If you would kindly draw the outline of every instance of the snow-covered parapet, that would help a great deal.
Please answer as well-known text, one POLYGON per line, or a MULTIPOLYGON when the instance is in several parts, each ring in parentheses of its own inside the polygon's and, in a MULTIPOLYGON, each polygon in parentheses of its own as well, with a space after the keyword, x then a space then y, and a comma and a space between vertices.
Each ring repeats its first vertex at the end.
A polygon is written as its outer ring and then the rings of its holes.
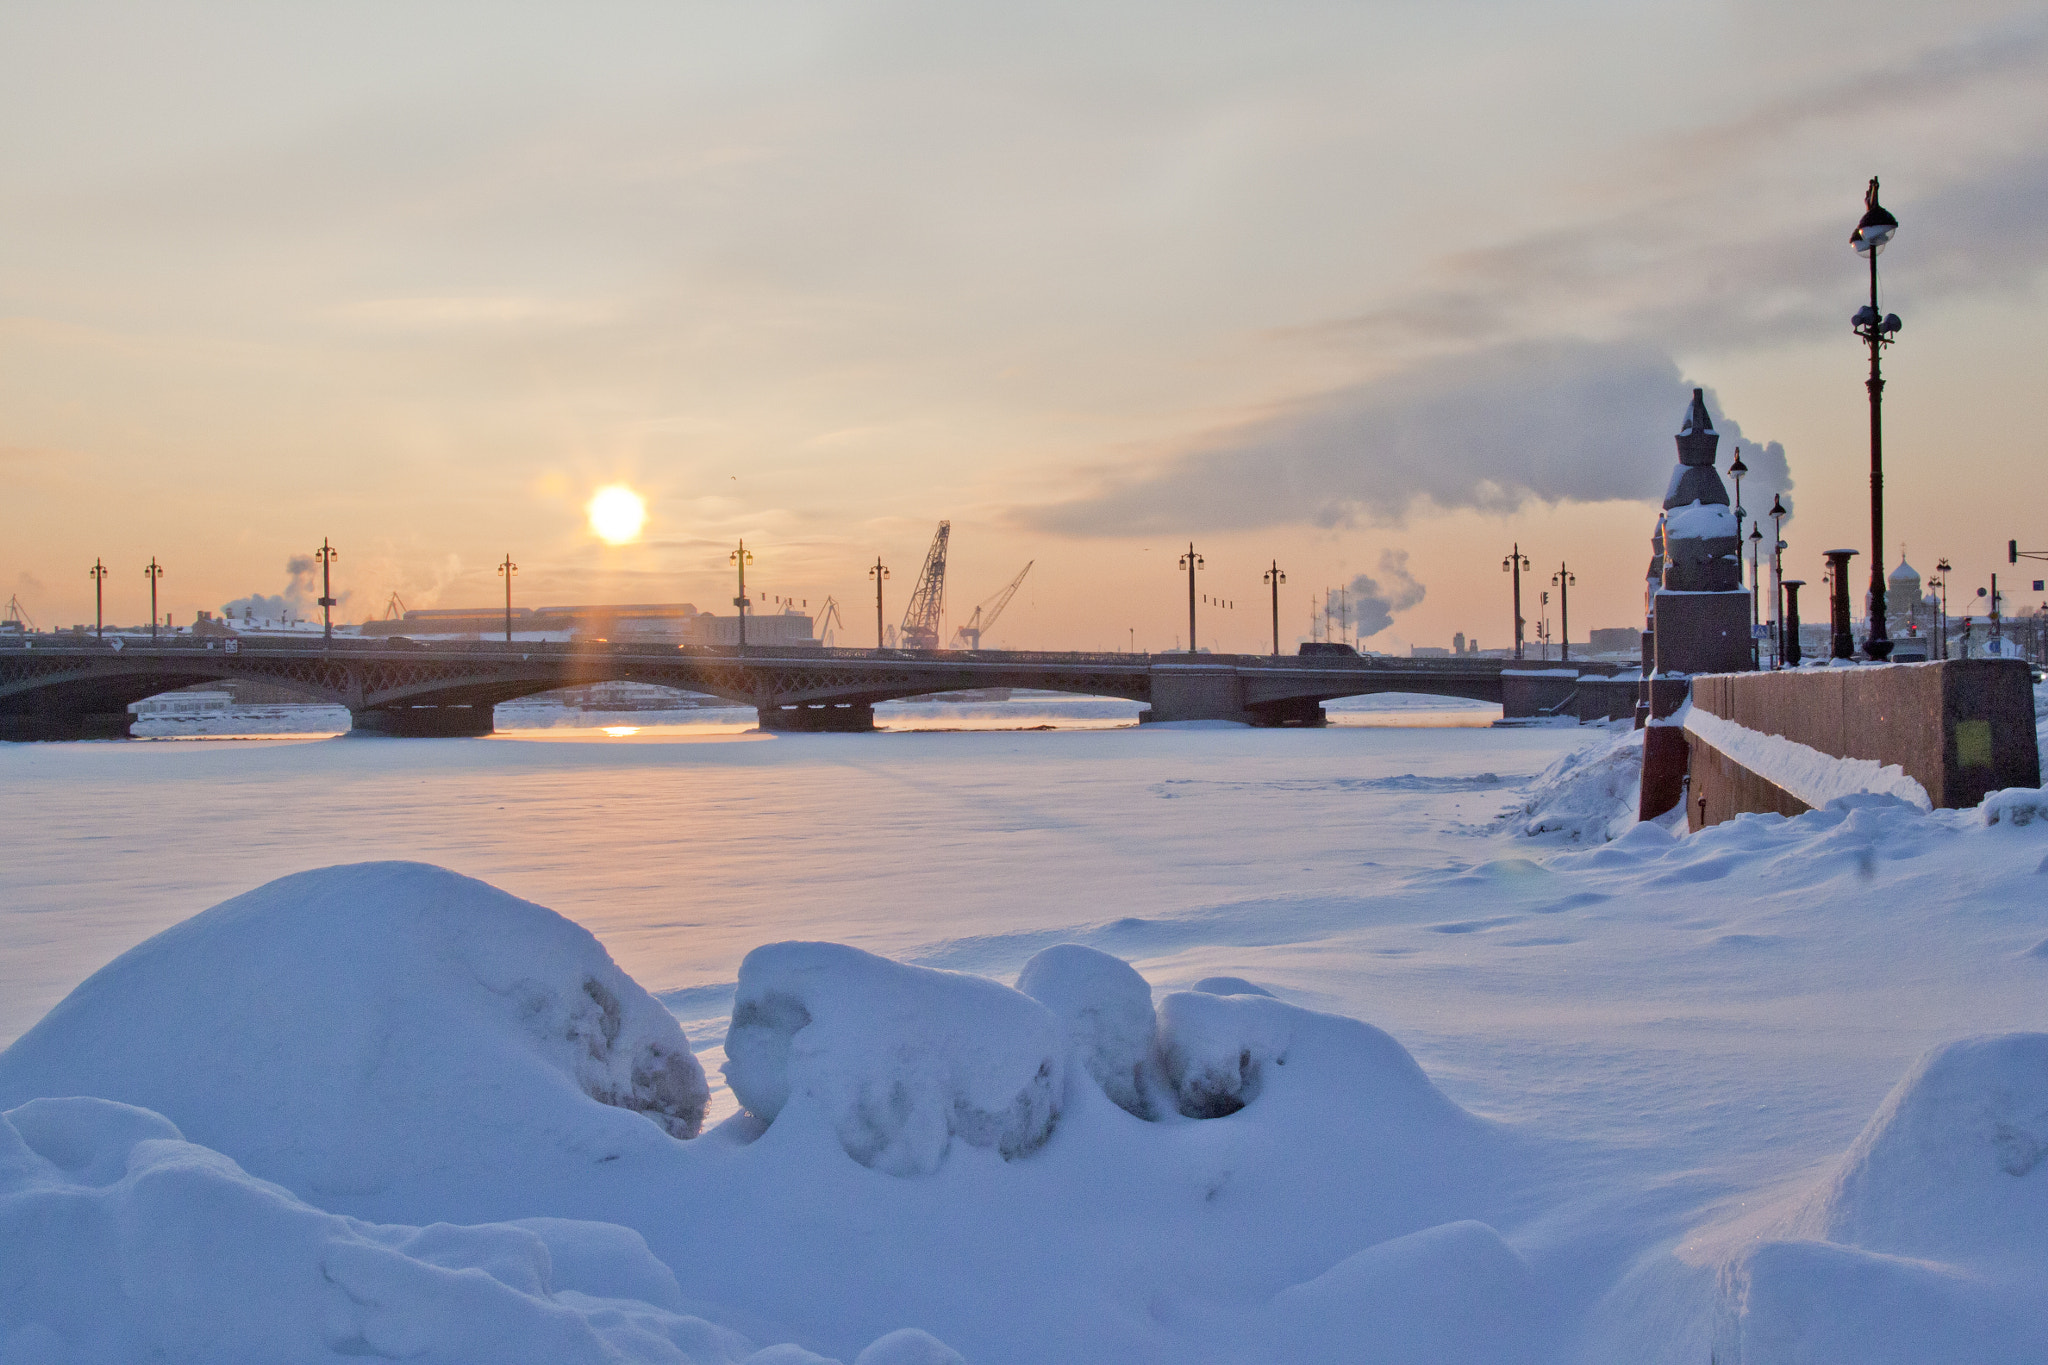
POLYGON ((1924 811, 1932 808, 1931 798, 1921 782, 1905 774, 1901 765, 1834 756, 1779 735, 1760 733, 1689 703, 1673 719, 1701 741, 1813 809, 1821 809, 1839 798, 1868 794, 1893 796, 1924 811))
POLYGON ((1051 1011, 1033 999, 987 978, 906 965, 841 945, 791 942, 758 947, 741 964, 723 1072, 736 1097, 758 1120, 772 1124, 793 1104, 810 1105, 856 1162, 899 1176, 930 1174, 944 1162, 954 1139, 1015 1159, 1043 1145, 1054 1127, 1062 1097, 1067 1040, 1051 1011))
POLYGON ((617 967, 588 931, 551 911, 438 867, 377 862, 295 874, 214 907, 159 934, 100 969, 0 1056, 0 1108, 42 1096, 95 1095, 167 1115, 186 1135, 301 1193, 369 1194, 409 1180, 426 1187, 500 1164, 530 1170, 535 1159, 589 1164, 696 1134, 708 1099, 704 1075, 674 1018, 617 967))

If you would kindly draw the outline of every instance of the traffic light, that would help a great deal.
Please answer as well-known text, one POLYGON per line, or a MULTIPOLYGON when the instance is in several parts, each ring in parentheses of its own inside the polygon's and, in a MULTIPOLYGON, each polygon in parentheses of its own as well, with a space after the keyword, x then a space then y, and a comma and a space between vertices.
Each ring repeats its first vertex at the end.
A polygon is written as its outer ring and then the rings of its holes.
POLYGON ((2016 564, 2018 559, 2017 543, 2016 540, 2009 540, 2008 547, 2009 563, 2016 564))

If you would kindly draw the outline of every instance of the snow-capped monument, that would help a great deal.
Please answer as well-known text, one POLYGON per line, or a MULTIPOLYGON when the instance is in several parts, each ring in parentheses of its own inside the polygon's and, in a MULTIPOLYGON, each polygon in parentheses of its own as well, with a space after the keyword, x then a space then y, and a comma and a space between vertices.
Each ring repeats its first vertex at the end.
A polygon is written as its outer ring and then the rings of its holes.
POLYGON ((1750 597, 1742 585, 1738 527, 1728 493, 1714 465, 1719 437, 1708 414, 1702 390, 1696 388, 1676 440, 1679 458, 1664 500, 1657 557, 1652 562, 1650 617, 1656 673, 1666 675, 1751 670, 1750 597))

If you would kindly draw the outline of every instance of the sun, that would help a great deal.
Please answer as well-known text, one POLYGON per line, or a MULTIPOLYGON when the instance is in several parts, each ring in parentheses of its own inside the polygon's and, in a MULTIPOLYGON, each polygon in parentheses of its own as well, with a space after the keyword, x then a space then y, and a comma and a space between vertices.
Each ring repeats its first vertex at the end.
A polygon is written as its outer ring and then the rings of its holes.
POLYGON ((587 510, 591 530, 608 544, 617 545, 628 543, 638 538, 646 520, 646 506, 641 496, 625 485, 611 485, 599 489, 588 503, 587 510))

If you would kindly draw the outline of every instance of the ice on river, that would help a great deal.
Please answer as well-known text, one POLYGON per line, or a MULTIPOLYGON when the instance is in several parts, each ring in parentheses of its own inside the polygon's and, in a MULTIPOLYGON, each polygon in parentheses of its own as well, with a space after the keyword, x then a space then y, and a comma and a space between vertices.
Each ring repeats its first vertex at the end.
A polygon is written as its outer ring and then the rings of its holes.
POLYGON ((0 928, 16 1040, 0 1059, 0 1360, 211 1359, 246 1341, 266 1360, 978 1361, 1745 1361, 2039 1360, 2048 1258, 2048 823, 2020 793, 1959 813, 1856 797, 1794 820, 1750 816, 1689 837, 1604 806, 1629 739, 1603 730, 1147 731, 1065 733, 0 747, 0 799, 17 841, 0 928))

